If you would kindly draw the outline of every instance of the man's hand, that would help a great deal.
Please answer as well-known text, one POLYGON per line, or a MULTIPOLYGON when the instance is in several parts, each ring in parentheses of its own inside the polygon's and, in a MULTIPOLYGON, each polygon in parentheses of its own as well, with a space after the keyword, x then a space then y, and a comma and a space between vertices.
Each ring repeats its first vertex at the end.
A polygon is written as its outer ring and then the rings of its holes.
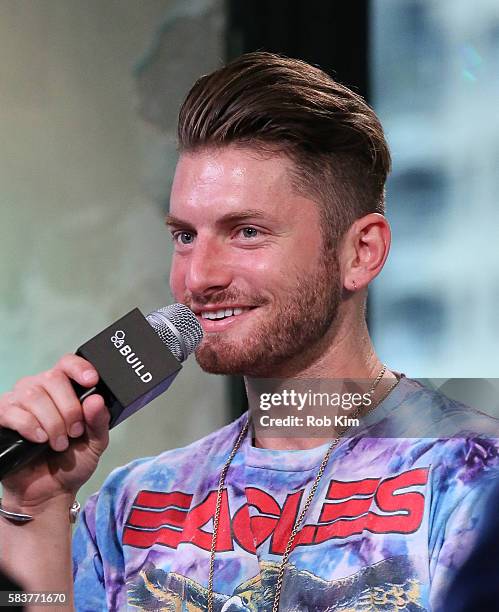
POLYGON ((48 452, 21 469, 5 477, 3 481, 3 507, 8 510, 29 512, 35 508, 41 508, 53 498, 75 495, 78 490, 90 477, 96 469, 99 458, 108 445, 109 413, 101 396, 96 394, 90 395, 81 404, 71 384, 70 378, 89 390, 98 383, 98 373, 90 363, 79 356, 67 354, 51 369, 35 376, 23 378, 16 383, 13 390, 0 396, 0 425, 19 432, 24 438, 34 442, 49 442, 52 452, 48 452))

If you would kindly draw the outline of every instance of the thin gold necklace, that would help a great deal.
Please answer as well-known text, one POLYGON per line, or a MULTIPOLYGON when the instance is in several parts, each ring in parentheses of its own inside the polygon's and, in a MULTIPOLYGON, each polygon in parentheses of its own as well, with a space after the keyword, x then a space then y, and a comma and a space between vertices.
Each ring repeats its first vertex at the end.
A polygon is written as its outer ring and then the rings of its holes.
MULTIPOLYGON (((276 588, 272 612, 278 612, 285 568, 287 564, 293 544, 305 517, 326 467, 330 456, 332 452, 339 442, 341 437, 348 428, 345 428, 338 437, 333 439, 324 456, 311 489, 308 495, 302 510, 295 523, 291 533, 281 561, 276 582, 276 588)), ((208 612, 214 612, 213 607, 214 590, 213 589, 215 554, 221 508, 222 495, 226 476, 231 463, 241 444, 249 428, 249 418, 245 423, 223 468, 219 479, 215 512, 213 522, 213 532, 210 553, 210 560, 208 584, 208 612)), ((384 363, 382 368, 372 385, 368 393, 371 397, 387 369, 384 363)), ((357 417, 365 406, 363 402, 352 415, 352 418, 357 417)), ((386 397, 398 383, 398 378, 384 396, 386 397)), ((370 413, 380 402, 369 407, 364 416, 370 413)))

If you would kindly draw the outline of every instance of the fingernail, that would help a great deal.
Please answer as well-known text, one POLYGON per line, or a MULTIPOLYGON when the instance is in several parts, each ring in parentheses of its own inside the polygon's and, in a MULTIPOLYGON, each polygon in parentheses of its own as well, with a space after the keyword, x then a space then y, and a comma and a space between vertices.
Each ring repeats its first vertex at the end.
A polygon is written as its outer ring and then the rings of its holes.
POLYGON ((83 372, 82 377, 85 382, 91 382, 95 380, 96 376, 95 377, 95 372, 92 370, 87 370, 83 372))
POLYGON ((72 425, 69 432, 72 437, 78 437, 82 435, 84 431, 84 426, 82 422, 80 421, 81 422, 77 422, 72 425))
POLYGON ((67 448, 69 443, 67 437, 63 435, 60 435, 56 440, 54 446, 55 450, 59 451, 63 451, 67 448))
POLYGON ((44 442, 48 440, 48 436, 46 432, 42 429, 41 428, 37 428, 35 432, 35 436, 38 441, 40 442, 44 442))

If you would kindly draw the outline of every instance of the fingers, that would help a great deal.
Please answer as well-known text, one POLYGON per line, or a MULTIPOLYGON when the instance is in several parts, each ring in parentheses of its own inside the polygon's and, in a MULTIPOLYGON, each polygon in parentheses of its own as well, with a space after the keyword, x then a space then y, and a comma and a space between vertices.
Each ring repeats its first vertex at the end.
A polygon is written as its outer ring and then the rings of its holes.
POLYGON ((82 435, 84 431, 84 418, 80 402, 66 374, 61 370, 55 368, 42 374, 42 382, 51 402, 53 406, 58 407, 61 416, 63 420, 64 431, 58 431, 59 435, 64 435, 67 437, 78 437, 82 435))
POLYGON ((51 398, 45 389, 38 385, 34 384, 21 390, 16 395, 16 400, 20 407, 34 416, 42 428, 47 434, 51 447, 57 451, 62 451, 66 449, 68 445, 68 441, 65 422, 60 410, 54 404, 51 398))
POLYGON ((48 441, 48 436, 35 416, 21 407, 15 399, 14 394, 11 392, 5 394, 0 400, 0 404, 6 404, 6 410, 0 410, 0 426, 18 431, 20 435, 33 442, 38 442, 40 443, 48 441))
POLYGON ((105 450, 109 442, 109 428, 110 414, 104 402, 102 396, 94 394, 89 396, 84 400, 82 405, 86 426, 86 432, 89 443, 99 454, 105 450))
POLYGON ((84 387, 91 388, 98 383, 98 374, 94 367, 86 360, 78 356, 68 354, 61 358, 51 370, 32 377, 26 377, 17 382, 13 391, 0 397, 0 425, 17 431, 24 437, 32 441, 49 441, 51 448, 57 451, 63 451, 68 448, 70 438, 80 437, 85 431, 85 424, 94 445, 106 447, 106 431, 109 418, 102 397, 93 395, 88 398, 88 423, 83 409, 71 383, 71 378, 84 387))
POLYGON ((94 366, 81 357, 73 354, 66 354, 58 361, 53 370, 58 370, 62 372, 83 386, 89 388, 93 387, 98 381, 98 374, 94 366))

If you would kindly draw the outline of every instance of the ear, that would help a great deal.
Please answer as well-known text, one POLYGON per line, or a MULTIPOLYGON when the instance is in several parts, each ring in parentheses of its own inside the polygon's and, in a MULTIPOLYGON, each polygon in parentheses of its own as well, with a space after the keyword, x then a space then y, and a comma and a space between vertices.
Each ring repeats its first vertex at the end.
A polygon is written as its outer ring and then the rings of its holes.
POLYGON ((344 288, 350 291, 356 291, 365 287, 379 274, 387 258, 391 242, 391 231, 388 222, 384 216, 378 213, 371 213, 355 221, 345 235, 342 241, 340 252, 340 258, 344 288))

